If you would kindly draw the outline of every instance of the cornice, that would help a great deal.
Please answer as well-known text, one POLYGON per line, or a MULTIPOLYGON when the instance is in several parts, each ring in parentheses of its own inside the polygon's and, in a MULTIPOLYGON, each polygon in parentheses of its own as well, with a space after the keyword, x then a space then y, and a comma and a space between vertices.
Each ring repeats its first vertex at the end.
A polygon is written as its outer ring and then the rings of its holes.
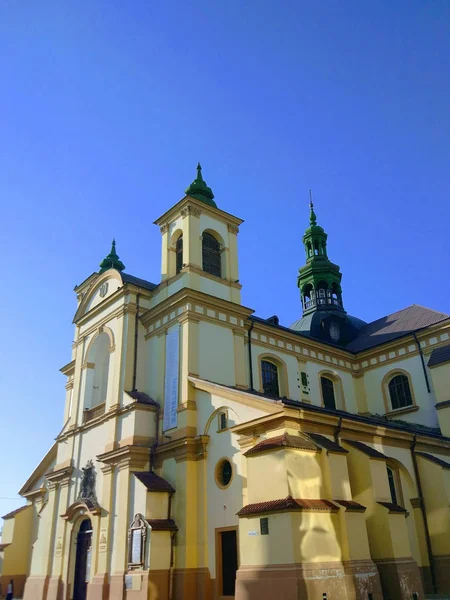
POLYGON ((54 470, 46 474, 46 478, 50 483, 55 484, 60 484, 69 480, 71 476, 74 469, 73 465, 68 465, 56 470, 54 470))
MULTIPOLYGON (((239 304, 226 300, 221 299, 199 291, 188 288, 183 288, 162 301, 158 304, 141 315, 140 319, 143 325, 146 326, 181 307, 190 303, 194 303, 218 312, 222 312, 243 320, 252 314, 253 310, 239 304)), ((201 313, 196 313, 197 319, 202 317, 201 313)))
POLYGON ((68 376, 73 375, 73 374, 75 370, 75 360, 73 360, 61 368, 60 367, 60 372, 64 375, 68 376))
POLYGON ((155 454, 156 462, 160 465, 164 459, 175 458, 176 462, 179 462, 187 460, 196 461, 206 459, 207 451, 207 447, 210 437, 209 435, 202 435, 194 437, 183 437, 157 446, 155 454))
POLYGON ((60 442, 89 429, 100 425, 114 417, 122 415, 126 413, 138 410, 156 412, 157 408, 156 406, 139 403, 134 401, 122 407, 118 404, 112 405, 108 411, 101 415, 91 420, 69 429, 57 437, 56 441, 60 442))
POLYGON ((154 222, 155 225, 162 226, 170 224, 177 217, 186 206, 190 206, 195 208, 201 212, 227 224, 229 223, 233 225, 238 226, 244 222, 243 220, 228 213, 218 208, 215 208, 190 196, 185 196, 178 202, 156 220, 154 222))
POLYGON ((147 446, 124 446, 98 455, 96 457, 98 461, 105 463, 111 466, 117 466, 120 468, 133 468, 142 469, 149 463, 150 457, 150 448, 147 446))

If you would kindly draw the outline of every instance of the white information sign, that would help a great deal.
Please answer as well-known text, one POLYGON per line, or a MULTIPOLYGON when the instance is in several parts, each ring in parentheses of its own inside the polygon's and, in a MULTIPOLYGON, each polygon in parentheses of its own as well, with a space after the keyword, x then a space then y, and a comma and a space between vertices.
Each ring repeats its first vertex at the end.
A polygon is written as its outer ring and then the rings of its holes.
POLYGON ((179 327, 176 327, 169 331, 166 337, 166 358, 165 381, 164 408, 164 414, 163 427, 164 431, 173 428, 177 426, 178 389, 179 365, 179 327))

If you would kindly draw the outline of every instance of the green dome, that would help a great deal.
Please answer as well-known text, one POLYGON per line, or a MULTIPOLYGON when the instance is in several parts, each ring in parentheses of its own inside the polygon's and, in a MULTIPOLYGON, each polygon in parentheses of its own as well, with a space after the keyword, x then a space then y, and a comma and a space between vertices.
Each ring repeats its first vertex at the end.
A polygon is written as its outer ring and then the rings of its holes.
POLYGON ((119 257, 116 252, 116 247, 115 249, 116 243, 114 239, 113 239, 110 253, 104 258, 100 264, 100 274, 107 270, 113 268, 120 272, 124 270, 125 266, 122 261, 120 261, 119 257))
POLYGON ((207 186, 205 181, 203 179, 201 170, 202 170, 200 163, 198 163, 197 168, 197 176, 195 180, 191 183, 185 191, 186 195, 190 196, 215 208, 217 208, 217 206, 213 199, 214 199, 214 195, 211 189, 207 186))

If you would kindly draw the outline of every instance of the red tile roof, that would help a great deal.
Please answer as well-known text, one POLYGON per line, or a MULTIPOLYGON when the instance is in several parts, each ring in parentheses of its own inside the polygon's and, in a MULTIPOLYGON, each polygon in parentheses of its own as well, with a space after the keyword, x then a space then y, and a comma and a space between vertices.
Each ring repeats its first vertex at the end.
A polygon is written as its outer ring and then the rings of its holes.
POLYGON ((286 497, 286 498, 250 504, 243 507, 237 514, 239 517, 253 515, 271 512, 288 511, 294 511, 309 510, 318 511, 337 512, 337 506, 330 501, 325 499, 295 499, 290 496, 286 497))
POLYGON ((176 522, 171 519, 147 519, 147 521, 152 528, 153 531, 177 531, 178 529, 176 522))
POLYGON ((355 501, 351 500, 337 500, 335 499, 332 501, 346 508, 346 512, 365 512, 368 508, 355 501))
POLYGON ((326 450, 327 452, 336 453, 348 454, 348 451, 334 441, 320 434, 314 433, 309 433, 308 431, 308 436, 319 446, 326 450))
POLYGON ((3 519, 8 519, 13 517, 17 514, 29 507, 30 505, 25 505, 8 513, 1 518, 3 519))
POLYGON ((283 448, 291 448, 317 452, 321 450, 317 445, 305 437, 292 435, 285 433, 279 436, 268 438, 260 442, 246 452, 245 452, 244 456, 251 456, 259 453, 265 451, 283 448))
POLYGON ((394 503, 390 502, 380 502, 382 501, 376 503, 383 506, 388 509, 390 513, 407 513, 406 509, 394 503))
POLYGON ((380 452, 369 446, 361 442, 352 440, 345 439, 344 442, 359 450, 368 456, 372 458, 387 460, 389 458, 380 452))
POLYGON ((450 463, 445 461, 442 459, 434 456, 430 454, 426 453, 417 452, 416 455, 426 459, 437 464, 446 469, 450 469, 450 463))
POLYGON ((164 479, 153 472, 133 472, 134 476, 142 482, 146 487, 148 491, 153 492, 166 492, 171 493, 175 492, 174 488, 164 479))

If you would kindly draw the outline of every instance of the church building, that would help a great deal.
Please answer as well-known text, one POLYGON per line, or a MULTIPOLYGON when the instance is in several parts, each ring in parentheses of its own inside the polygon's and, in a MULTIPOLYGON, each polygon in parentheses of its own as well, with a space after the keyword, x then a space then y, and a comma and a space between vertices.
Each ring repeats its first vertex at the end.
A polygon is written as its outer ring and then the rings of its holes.
POLYGON ((306 256, 297 276, 303 316, 288 327, 275 316, 263 319, 242 304, 237 241, 243 220, 218 207, 198 165, 196 178, 179 201, 155 221, 161 232, 161 279, 156 284, 127 273, 114 244, 98 270, 74 289, 78 302, 74 318, 75 333, 70 362, 60 370, 66 378, 66 396, 62 427, 49 451, 20 490, 29 508, 9 517, 10 538, 0 545, 4 567, 18 542, 16 530, 30 553, 21 573, 2 572, 2 584, 14 578, 16 595, 31 600, 270 600, 424 600, 427 594, 450 593, 450 316, 415 304, 368 324, 346 312, 339 265, 332 263, 326 231, 319 225, 312 202, 303 241, 306 256), (26 517, 26 526, 14 527, 13 520, 26 517))

